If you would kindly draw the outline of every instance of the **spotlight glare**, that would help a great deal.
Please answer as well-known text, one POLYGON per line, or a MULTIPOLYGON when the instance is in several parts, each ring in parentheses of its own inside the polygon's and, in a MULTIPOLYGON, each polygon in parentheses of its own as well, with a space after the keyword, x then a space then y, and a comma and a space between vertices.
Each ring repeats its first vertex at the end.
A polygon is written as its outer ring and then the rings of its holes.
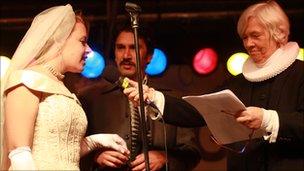
POLYGON ((300 61, 304 61, 304 49, 302 48, 300 48, 299 53, 297 57, 297 59, 302 60, 300 61))
POLYGON ((95 51, 91 51, 87 56, 84 67, 83 71, 81 73, 84 77, 91 78, 95 78, 102 74, 103 71, 105 67, 105 62, 104 57, 97 52, 95 51))
POLYGON ((250 56, 247 53, 240 52, 233 54, 228 60, 226 66, 227 64, 227 68, 230 73, 235 76, 241 73, 242 73, 242 68, 244 63, 247 59, 250 56))
POLYGON ((151 76, 157 75, 163 73, 166 68, 167 62, 167 58, 163 51, 159 49, 155 48, 153 54, 152 58, 149 64, 148 64, 146 69, 145 72, 146 73, 151 76))
POLYGON ((216 67, 217 65, 217 53, 211 48, 203 48, 196 54, 193 60, 193 64, 194 70, 200 74, 208 74, 213 71, 216 67))

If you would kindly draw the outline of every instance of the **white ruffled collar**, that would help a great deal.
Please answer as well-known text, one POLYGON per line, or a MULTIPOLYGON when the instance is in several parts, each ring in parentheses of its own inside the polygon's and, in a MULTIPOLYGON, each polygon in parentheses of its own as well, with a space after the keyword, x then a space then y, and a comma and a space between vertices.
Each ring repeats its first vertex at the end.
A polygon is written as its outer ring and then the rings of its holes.
POLYGON ((264 81, 273 77, 274 77, 282 72, 290 66, 296 59, 299 52, 299 47, 297 43, 295 42, 290 42, 276 50, 265 63, 263 66, 257 66, 254 62, 250 57, 246 60, 243 66, 243 70, 242 72, 244 76, 248 81, 255 82, 259 82, 264 81))

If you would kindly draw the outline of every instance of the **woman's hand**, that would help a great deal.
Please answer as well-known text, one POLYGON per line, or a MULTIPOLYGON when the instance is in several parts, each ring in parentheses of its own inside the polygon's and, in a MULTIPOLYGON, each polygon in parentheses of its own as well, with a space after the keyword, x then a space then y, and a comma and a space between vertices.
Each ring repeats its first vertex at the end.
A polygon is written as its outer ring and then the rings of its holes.
POLYGON ((119 136, 116 134, 94 134, 84 138, 82 145, 82 154, 84 154, 95 149, 102 148, 110 148, 120 152, 124 154, 128 154, 130 153, 128 149, 127 148, 126 142, 119 136))
POLYGON ((263 119, 263 109, 258 107, 247 107, 246 110, 245 110, 241 112, 236 115, 236 121, 246 126, 251 129, 259 129, 261 126, 263 119))

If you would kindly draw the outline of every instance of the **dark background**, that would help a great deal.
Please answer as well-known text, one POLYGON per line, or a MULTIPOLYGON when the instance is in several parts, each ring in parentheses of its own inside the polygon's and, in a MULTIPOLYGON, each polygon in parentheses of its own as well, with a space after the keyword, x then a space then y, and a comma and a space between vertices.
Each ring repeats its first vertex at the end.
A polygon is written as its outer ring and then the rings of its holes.
MULTIPOLYGON (((167 56, 168 60, 168 66, 165 72, 161 75, 154 78, 165 82, 171 88, 181 90, 184 94, 193 93, 201 94, 219 85, 230 76, 225 66, 228 58, 234 53, 240 51, 245 51, 236 31, 237 20, 242 11, 251 4, 259 2, 255 0, 140 0, 130 0, 130 2, 134 2, 141 6, 142 10, 139 21, 139 29, 144 26, 153 31, 155 46, 163 50, 167 56), (217 68, 211 73, 207 75, 198 75, 192 68, 192 60, 195 54, 202 48, 210 47, 217 51, 219 60, 217 68)), ((90 21, 90 30, 89 45, 95 50, 101 53, 106 59, 107 65, 113 64, 113 54, 111 53, 114 29, 118 25, 131 22, 124 8, 126 0, 80 0, 76 1, 52 0, 29 0, 21 2, 14 0, 1 0, 0 5, 0 55, 11 57, 30 24, 33 17, 43 10, 56 5, 63 5, 69 3, 73 6, 74 10, 81 9, 90 21)), ((278 0, 278 2, 286 12, 289 17, 291 25, 291 29, 290 40, 298 42, 300 47, 304 47, 304 38, 303 34, 304 26, 304 0, 278 0)), ((74 84, 75 80, 70 83, 74 84)))
MULTIPOLYGON (((253 0, 179 0, 146 0, 136 1, 132 0, 141 6, 142 10, 140 21, 140 25, 147 25, 153 30, 156 46, 164 50, 168 57, 169 64, 191 64, 193 55, 201 48, 206 47, 211 47, 218 51, 220 62, 225 62, 230 55, 239 50, 244 50, 236 31, 236 24, 241 11, 251 4, 257 2, 253 0)), ((102 52, 108 59, 113 59, 110 50, 113 29, 119 23, 129 22, 129 19, 124 9, 125 0, 80 0, 76 1, 42 0, 30 0, 22 2, 18 2, 15 0, 2 0, 0 8, 0 51, 1 55, 11 56, 16 48, 19 42, 29 26, 32 18, 41 11, 52 6, 70 3, 76 9, 81 9, 91 22, 91 27, 89 43, 98 51, 102 52)), ((291 31, 290 40, 297 41, 301 47, 303 47, 304 13, 304 0, 278 0, 279 3, 287 13, 290 19, 291 25, 291 31)))
MULTIPOLYGON (((148 26, 153 32, 155 45, 166 53, 168 60, 168 66, 166 70, 162 75, 150 78, 162 85, 167 89, 171 89, 178 90, 182 95, 201 94, 208 92, 221 84, 231 76, 226 69, 226 62, 229 56, 238 51, 244 51, 241 41, 236 32, 236 26, 238 18, 242 11, 248 6, 259 1, 253 0, 145 0, 130 2, 135 2, 141 6, 142 10, 140 17, 140 26, 148 26), (192 68, 192 61, 193 57, 198 50, 206 47, 210 47, 215 49, 218 53, 219 61, 217 68, 211 73, 207 75, 199 75, 192 68)), ((88 18, 91 24, 90 30, 89 45, 104 55, 106 59, 107 65, 112 66, 113 62, 113 56, 111 52, 111 45, 113 37, 113 31, 116 26, 130 21, 124 9, 125 0, 80 0, 76 1, 42 0, 29 0, 21 2, 14 0, 1 0, 0 5, 0 55, 11 57, 29 26, 33 17, 43 10, 56 5, 64 5, 69 3, 73 6, 74 10, 81 9, 88 18)), ((225 152, 212 142, 209 137, 210 134, 206 128, 199 129, 199 138, 202 149, 203 158, 195 170, 197 171, 206 170, 225 170, 225 162, 226 164, 225 152)), ((278 2, 286 12, 290 19, 291 29, 290 40, 298 42, 300 47, 304 48, 304 0, 278 0, 278 2)), ((90 85, 95 82, 85 81, 78 75, 68 75, 65 82, 72 91, 76 91, 90 85)), ((111 76, 111 69, 109 72, 111 76)))

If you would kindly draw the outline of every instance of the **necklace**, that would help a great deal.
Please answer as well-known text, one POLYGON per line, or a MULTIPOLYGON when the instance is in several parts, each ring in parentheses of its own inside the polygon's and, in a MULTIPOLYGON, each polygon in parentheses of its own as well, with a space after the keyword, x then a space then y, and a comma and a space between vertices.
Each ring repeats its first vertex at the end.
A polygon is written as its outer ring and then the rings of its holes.
POLYGON ((65 76, 59 72, 53 67, 49 65, 41 65, 45 68, 52 74, 60 80, 63 80, 65 76))

